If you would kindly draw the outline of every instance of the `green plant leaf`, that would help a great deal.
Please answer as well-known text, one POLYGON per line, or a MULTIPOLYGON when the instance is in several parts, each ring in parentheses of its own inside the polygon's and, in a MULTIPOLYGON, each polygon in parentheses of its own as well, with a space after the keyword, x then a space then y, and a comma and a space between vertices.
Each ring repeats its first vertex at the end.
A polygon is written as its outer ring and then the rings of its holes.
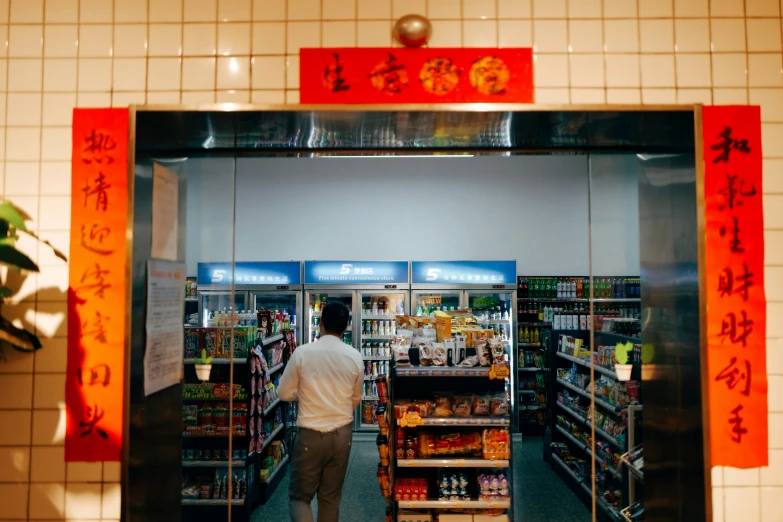
POLYGON ((11 322, 0 316, 0 341, 4 341, 8 343, 14 348, 23 352, 34 352, 42 347, 41 343, 37 336, 26 330, 15 327, 11 322))
POLYGON ((24 231, 26 230, 24 213, 9 202, 0 204, 0 219, 6 222, 13 227, 24 231))
POLYGON ((0 287, 0 298, 6 298, 11 296, 12 292, 9 288, 5 287, 0 287))
POLYGON ((10 245, 0 245, 0 264, 4 264, 18 270, 24 270, 36 272, 40 272, 38 266, 27 256, 10 245))

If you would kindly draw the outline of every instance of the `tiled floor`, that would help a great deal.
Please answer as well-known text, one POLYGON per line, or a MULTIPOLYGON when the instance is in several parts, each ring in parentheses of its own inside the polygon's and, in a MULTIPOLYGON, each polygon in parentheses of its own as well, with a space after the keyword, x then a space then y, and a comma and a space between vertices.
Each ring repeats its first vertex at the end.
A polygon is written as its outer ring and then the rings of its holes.
MULTIPOLYGON (((587 522, 591 519, 589 510, 563 482, 541 457, 542 446, 541 439, 536 437, 526 437, 523 442, 514 444, 514 475, 515 521, 556 522, 587 522)), ((355 442, 352 453, 341 505, 340 522, 383 522, 385 503, 379 492, 376 475, 378 460, 377 449, 374 442, 355 442)), ((252 513, 252 522, 288 522, 288 501, 287 497, 288 477, 284 477, 269 502, 252 513)))

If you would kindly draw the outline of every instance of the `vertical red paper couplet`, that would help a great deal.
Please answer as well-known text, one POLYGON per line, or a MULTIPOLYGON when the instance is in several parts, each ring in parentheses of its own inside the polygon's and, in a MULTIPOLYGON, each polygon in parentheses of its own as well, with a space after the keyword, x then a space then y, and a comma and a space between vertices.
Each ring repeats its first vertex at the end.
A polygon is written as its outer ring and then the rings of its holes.
POLYGON ((766 302, 764 288, 764 251, 762 189, 762 160, 760 110, 758 106, 724 106, 703 108, 703 128, 705 177, 706 229, 706 270, 707 334, 711 465, 752 468, 768 465, 768 420, 766 358, 766 302))
POLYGON ((72 140, 72 195, 68 306, 68 344, 66 390, 66 424, 65 461, 120 461, 123 440, 126 291, 126 233, 128 201, 128 109, 75 109, 73 115, 72 140))

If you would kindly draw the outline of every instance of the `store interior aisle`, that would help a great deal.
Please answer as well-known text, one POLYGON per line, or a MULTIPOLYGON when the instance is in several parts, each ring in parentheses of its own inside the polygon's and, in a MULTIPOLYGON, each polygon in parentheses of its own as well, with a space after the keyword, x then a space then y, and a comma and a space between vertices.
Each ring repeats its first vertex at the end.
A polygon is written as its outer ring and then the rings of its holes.
MULTIPOLYGON (((523 441, 514 443, 514 477, 515 521, 555 522, 587 522, 591 520, 590 512, 580 500, 542 459, 542 442, 540 437, 525 437, 523 441)), ((376 474, 378 462, 378 455, 375 443, 366 441, 354 441, 340 509, 340 522, 382 522, 385 509, 385 501, 379 492, 376 474)), ((281 482, 268 503, 254 511, 252 522, 288 522, 288 475, 281 482)), ((317 501, 313 500, 314 513, 317 513, 317 501)))

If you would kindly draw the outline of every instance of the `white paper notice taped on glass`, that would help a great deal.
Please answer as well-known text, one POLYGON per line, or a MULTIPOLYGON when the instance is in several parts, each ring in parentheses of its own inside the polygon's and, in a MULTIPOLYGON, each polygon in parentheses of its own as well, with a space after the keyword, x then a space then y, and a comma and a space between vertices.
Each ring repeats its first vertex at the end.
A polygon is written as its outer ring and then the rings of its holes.
POLYGON ((147 264, 147 302, 146 325, 146 346, 144 358, 144 391, 146 396, 176 384, 180 381, 183 374, 184 336, 182 325, 184 313, 184 296, 186 281, 186 265, 182 263, 174 263, 166 261, 150 260, 147 264))
POLYGON ((178 230, 178 205, 179 201, 178 186, 179 181, 176 173, 154 162, 153 171, 152 214, 151 219, 151 258, 162 259, 173 261, 177 260, 178 230))

